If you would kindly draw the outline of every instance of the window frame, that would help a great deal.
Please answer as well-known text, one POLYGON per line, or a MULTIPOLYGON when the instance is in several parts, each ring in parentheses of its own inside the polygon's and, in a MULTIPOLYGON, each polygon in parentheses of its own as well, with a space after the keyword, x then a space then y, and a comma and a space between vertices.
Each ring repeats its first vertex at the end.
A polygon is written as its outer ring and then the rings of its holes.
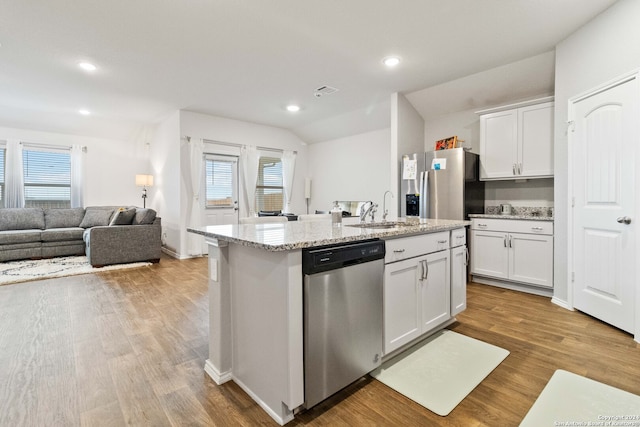
MULTIPOLYGON (((22 151, 23 163, 23 169, 22 173, 23 177, 24 207, 59 208, 71 208, 71 192, 72 188, 71 169, 71 153, 69 147, 45 147, 34 144, 23 143, 22 151), (68 171, 66 166, 61 172, 65 175, 65 183, 39 182, 32 180, 34 179, 27 180, 28 172, 29 152, 36 153, 38 157, 43 153, 51 153, 68 157, 68 171), (36 197, 29 198, 30 189, 40 188, 45 190, 45 196, 47 189, 68 189, 68 198, 57 198, 45 199, 36 197), (66 180, 68 176, 68 184, 66 180)), ((35 175, 37 179, 47 178, 60 172, 56 171, 53 175, 47 175, 43 174, 35 175)), ((41 159, 34 159, 35 162, 41 159)))
POLYGON ((238 168, 239 160, 238 156, 219 154, 213 154, 205 153, 203 161, 204 161, 204 205, 205 209, 226 209, 237 208, 238 200, 238 168), (209 202, 208 172, 207 167, 208 162, 216 162, 214 161, 226 162, 232 164, 231 179, 231 189, 230 204, 224 204, 210 205, 209 202))
POLYGON ((285 198, 284 183, 282 159, 282 153, 266 152, 261 152, 259 157, 255 196, 255 202, 256 212, 265 211, 283 211, 285 206, 285 198), (276 160, 280 165, 280 177, 279 175, 280 185, 264 185, 264 164, 263 159, 276 160), (267 206, 264 204, 265 198, 264 190, 280 190, 281 199, 280 200, 281 204, 279 208, 276 206, 267 206), (262 198, 263 205, 261 207, 259 195, 261 189, 262 191, 263 189, 262 198), (260 184, 261 180, 262 176, 262 184, 260 184), (274 208, 272 209, 266 209, 268 208, 274 208))

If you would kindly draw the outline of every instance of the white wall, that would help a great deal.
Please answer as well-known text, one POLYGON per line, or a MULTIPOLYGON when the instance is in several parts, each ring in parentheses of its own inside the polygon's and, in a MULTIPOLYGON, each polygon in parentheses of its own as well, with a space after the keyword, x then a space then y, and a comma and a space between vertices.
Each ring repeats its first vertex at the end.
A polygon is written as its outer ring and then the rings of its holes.
POLYGON ((149 167, 147 153, 141 143, 66 134, 0 127, 0 140, 8 140, 13 139, 25 142, 51 145, 68 146, 78 144, 88 147, 85 155, 84 206, 102 205, 129 205, 142 206, 141 193, 141 188, 135 186, 135 174, 146 173, 149 167))
MULTIPOLYGON (((385 190, 391 190, 396 198, 397 194, 390 186, 390 164, 389 160, 390 146, 390 130, 389 128, 313 144, 308 146, 309 161, 308 166, 308 176, 312 179, 311 196, 309 210, 310 214, 318 210, 330 210, 335 200, 372 201, 379 204, 377 219, 382 217, 383 197, 385 190)), ((391 213, 392 199, 387 195, 388 208, 391 213)), ((301 210, 296 213, 305 213, 301 210)))
MULTIPOLYGON (((187 257, 187 208, 190 199, 185 188, 184 176, 189 174, 184 169, 188 167, 190 161, 182 157, 189 151, 181 149, 186 136, 228 143, 297 151, 291 206, 293 211, 302 212, 305 206, 304 193, 304 179, 306 175, 307 157, 307 145, 291 132, 284 129, 186 111, 178 111, 160 124, 156 131, 157 151, 153 151, 152 162, 162 173, 164 185, 159 191, 166 191, 164 208, 168 209, 170 222, 166 226, 167 239, 166 246, 179 257, 187 257)), ((244 198, 240 197, 240 216, 246 216, 248 211, 244 198)), ((207 144, 207 151, 211 151, 212 144, 207 144)))
POLYGON ((403 94, 395 93, 391 95, 391 136, 390 165, 390 181, 392 190, 396 197, 394 205, 395 213, 390 207, 389 211, 391 216, 404 216, 405 206, 400 184, 400 164, 403 154, 410 153, 419 153, 424 151, 425 144, 424 139, 424 120, 403 94))
POLYGON ((180 139, 179 112, 177 111, 158 124, 150 145, 150 154, 151 172, 154 176, 154 187, 149 190, 148 197, 149 206, 156 210, 162 219, 162 236, 164 247, 174 254, 179 254, 181 250, 180 211, 180 166, 178 160, 180 156, 180 139))
POLYGON ((485 181, 485 207, 490 206, 497 206, 503 203, 508 203, 515 207, 553 207, 554 187, 554 182, 553 178, 547 178, 543 179, 530 179, 525 182, 512 180, 508 181, 485 181))
POLYGON ((424 131, 425 151, 430 151, 434 150, 436 141, 457 135, 459 140, 464 140, 461 146, 466 147, 470 147, 473 153, 479 154, 479 117, 473 109, 449 114, 435 118, 425 120, 424 131))
POLYGON ((619 0, 615 4, 565 40, 556 46, 555 123, 555 141, 554 150, 555 176, 554 279, 554 295, 558 300, 567 301, 568 295, 567 265, 568 237, 567 230, 569 214, 568 201, 568 159, 566 125, 568 118, 568 99, 585 92, 630 71, 640 68, 640 35, 640 0, 619 0))

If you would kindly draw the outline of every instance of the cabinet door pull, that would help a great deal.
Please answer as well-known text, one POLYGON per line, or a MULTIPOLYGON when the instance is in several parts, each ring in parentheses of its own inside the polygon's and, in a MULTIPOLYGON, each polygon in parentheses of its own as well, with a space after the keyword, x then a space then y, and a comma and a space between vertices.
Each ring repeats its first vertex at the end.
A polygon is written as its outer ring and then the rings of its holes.
POLYGON ((421 261, 423 262, 425 267, 426 271, 424 278, 426 281, 428 278, 429 271, 428 262, 425 260, 421 261))
POLYGON ((507 246, 507 237, 505 234, 503 241, 505 249, 507 246))
POLYGON ((521 175, 522 173, 522 163, 518 163, 518 175, 521 175))
POLYGON ((516 175, 516 166, 515 162, 512 166, 513 174, 514 175, 516 175))
POLYGON ((396 249, 392 251, 395 253, 404 253, 405 251, 405 249, 396 249))
POLYGON ((512 248, 513 247, 512 242, 512 237, 513 236, 509 235, 509 248, 512 248))
POLYGON ((468 266, 469 264, 469 257, 470 257, 469 253, 469 249, 467 248, 465 248, 465 253, 466 257, 465 262, 465 266, 468 266))

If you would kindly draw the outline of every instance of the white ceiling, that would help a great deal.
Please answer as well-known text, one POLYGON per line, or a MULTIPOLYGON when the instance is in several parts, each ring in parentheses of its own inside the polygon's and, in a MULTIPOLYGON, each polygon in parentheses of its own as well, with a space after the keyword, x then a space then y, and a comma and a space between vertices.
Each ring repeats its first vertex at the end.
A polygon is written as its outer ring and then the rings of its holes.
POLYGON ((0 126, 14 127, 122 139, 134 139, 143 129, 180 109, 291 129, 308 142, 323 140, 347 132, 344 122, 353 123, 358 132, 387 126, 389 94, 403 92, 425 118, 513 99, 553 90, 553 46, 615 2, 611 0, 172 0, 3 0, 0 17, 0 126), (403 62, 394 70, 385 69, 380 60, 391 54, 400 56, 403 62), (340 92, 318 98, 312 94, 321 85, 335 86, 340 92), (77 68, 79 60, 89 60, 99 67, 90 75, 77 68), (284 107, 293 101, 303 108, 296 114, 287 113, 284 107), (87 118, 76 114, 81 107, 93 111, 87 118))

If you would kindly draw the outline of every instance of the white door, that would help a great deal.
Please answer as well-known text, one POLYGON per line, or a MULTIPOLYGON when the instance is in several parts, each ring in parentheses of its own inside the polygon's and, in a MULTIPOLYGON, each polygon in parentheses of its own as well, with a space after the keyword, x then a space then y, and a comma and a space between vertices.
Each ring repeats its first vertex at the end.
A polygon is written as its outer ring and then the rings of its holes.
POLYGON ((206 191, 205 208, 206 225, 238 224, 238 156, 219 155, 207 154, 205 157, 205 187, 206 191))
POLYGON ((511 233, 508 237, 508 245, 510 249, 509 260, 509 279, 539 286, 553 287, 553 237, 546 235, 537 235, 529 234, 511 233))
POLYGON ((421 301, 422 334, 434 328, 446 320, 450 317, 450 301, 451 296, 450 283, 450 250, 445 250, 424 256, 425 264, 424 278, 421 282, 421 292, 420 290, 421 301))
POLYGON ((423 273, 423 266, 422 262, 427 258, 423 256, 385 265, 384 282, 384 353, 387 354, 418 337, 421 333, 420 314, 419 281, 423 273))
POLYGON ((489 114, 481 116, 480 121, 481 142, 480 145, 480 161, 481 165, 480 178, 485 179, 511 177, 515 176, 515 168, 518 155, 517 146, 517 120, 518 122, 517 110, 513 109, 489 114))
POLYGON ((508 279, 509 259, 509 254, 507 246, 507 233, 490 231, 472 230, 471 247, 472 254, 471 257, 471 273, 474 274, 499 278, 508 279))
POLYGON ((451 249, 451 316, 455 316, 466 309, 466 298, 467 276, 467 264, 468 252, 466 246, 460 246, 451 249))
POLYGON ((553 127, 554 103, 550 102, 526 107, 518 109, 518 138, 519 142, 518 165, 517 169, 521 177, 534 176, 553 176, 554 172, 553 167, 553 127))
POLYGON ((569 139, 573 168, 572 178, 574 203, 573 214, 573 248, 574 268, 573 303, 574 307, 619 328, 632 333, 634 329, 635 294, 636 234, 635 199, 634 189, 635 181, 636 150, 639 143, 637 128, 638 117, 637 98, 638 90, 636 78, 632 78, 607 89, 579 99, 571 104, 569 118, 574 122, 569 131, 569 139))

